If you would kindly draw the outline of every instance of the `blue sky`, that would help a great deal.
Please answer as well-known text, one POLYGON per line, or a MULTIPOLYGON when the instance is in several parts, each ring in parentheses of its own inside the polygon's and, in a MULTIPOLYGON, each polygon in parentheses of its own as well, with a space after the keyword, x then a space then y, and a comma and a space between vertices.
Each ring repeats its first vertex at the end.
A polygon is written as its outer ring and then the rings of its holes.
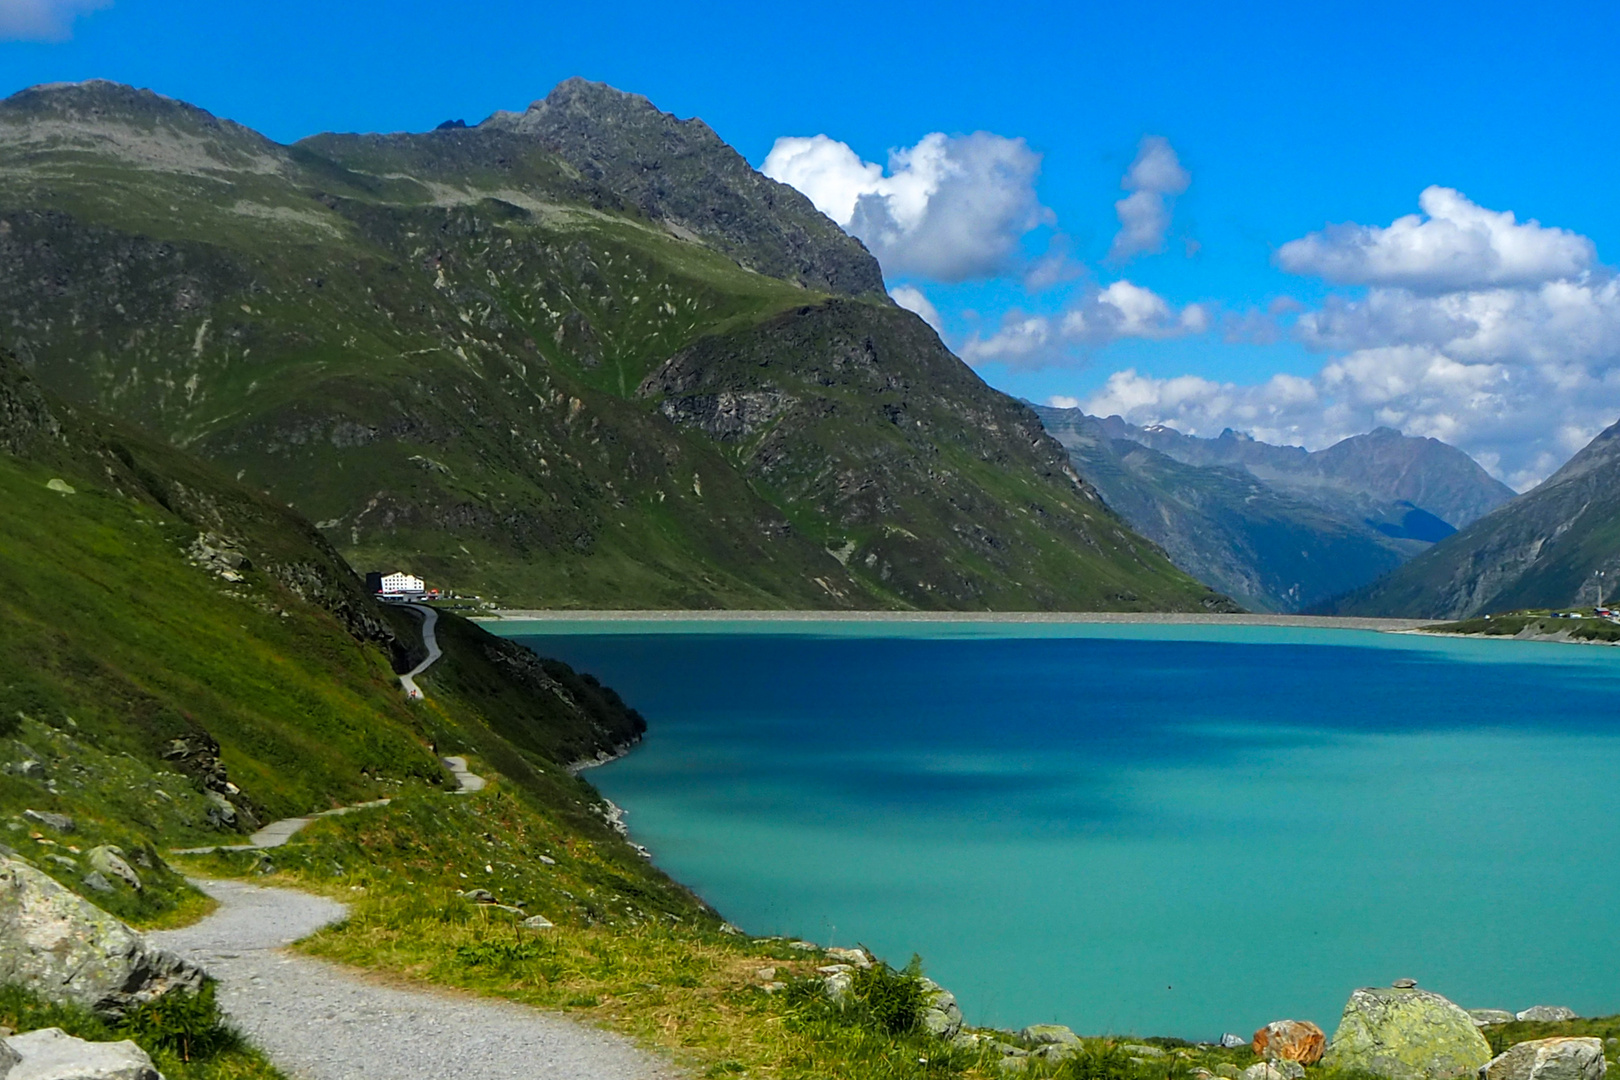
POLYGON ((895 291, 925 296, 937 310, 944 337, 995 385, 1037 401, 1065 400, 1210 435, 1227 425, 1314 447, 1381 422, 1454 441, 1520 487, 1542 476, 1620 414, 1620 293, 1604 258, 1620 258, 1620 219, 1610 192, 1620 145, 1612 136, 1620 79, 1613 48, 1620 17, 1604 5, 1380 4, 1251 5, 887 4, 516 4, 207 3, 175 0, 0 0, 0 92, 39 82, 103 77, 155 88, 288 141, 322 130, 416 130, 526 104, 575 73, 641 93, 678 116, 700 116, 758 166, 782 137, 823 137, 824 182, 860 181, 860 222, 895 291), (1138 210, 1147 212, 1144 250, 1120 247, 1122 182, 1140 157, 1138 210), (889 158, 937 133, 905 166, 889 158))

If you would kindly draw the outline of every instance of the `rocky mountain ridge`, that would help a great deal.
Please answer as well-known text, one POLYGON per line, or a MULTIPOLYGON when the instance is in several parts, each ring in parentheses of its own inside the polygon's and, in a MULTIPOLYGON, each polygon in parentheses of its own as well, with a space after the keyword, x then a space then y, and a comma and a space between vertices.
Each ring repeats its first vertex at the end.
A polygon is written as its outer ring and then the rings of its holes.
POLYGON ((1385 578, 1325 605, 1324 610, 1349 614, 1398 615, 1442 619, 1464 619, 1480 614, 1531 608, 1590 606, 1597 601, 1600 586, 1608 599, 1620 578, 1620 426, 1620 422, 1606 429, 1542 484, 1490 513, 1385 578))
POLYGON ((1098 487, 1105 501, 1139 532, 1163 546, 1178 566, 1254 610, 1300 611, 1371 582, 1454 531, 1447 517, 1466 523, 1477 508, 1512 494, 1460 451, 1433 440, 1411 439, 1384 428, 1316 452, 1267 444, 1229 430, 1217 439, 1199 439, 1167 427, 1141 428, 1116 417, 1096 418, 1077 410, 1036 407, 1044 425, 1067 447, 1072 464, 1098 487))

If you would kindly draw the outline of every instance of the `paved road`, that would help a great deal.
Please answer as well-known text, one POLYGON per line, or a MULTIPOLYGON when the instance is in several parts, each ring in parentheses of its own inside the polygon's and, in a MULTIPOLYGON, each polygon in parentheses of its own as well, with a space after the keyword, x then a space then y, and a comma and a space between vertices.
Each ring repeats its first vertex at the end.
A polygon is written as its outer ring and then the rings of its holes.
POLYGON ((419 615, 423 618, 422 630, 424 643, 428 651, 426 659, 410 671, 399 676, 400 683, 410 700, 421 700, 425 696, 415 682, 414 677, 423 673, 442 656, 442 652, 436 640, 436 624, 440 615, 437 610, 426 605, 408 604, 404 607, 419 615))
POLYGON ((217 912, 189 928, 148 934, 154 944, 200 963, 219 981, 219 1003, 235 1023, 268 1053, 274 1063, 295 1080, 622 1080, 673 1080, 683 1074, 626 1039, 514 1004, 452 993, 383 986, 352 970, 283 951, 284 946, 346 915, 343 904, 299 892, 226 881, 197 881, 197 885, 221 902, 217 912))

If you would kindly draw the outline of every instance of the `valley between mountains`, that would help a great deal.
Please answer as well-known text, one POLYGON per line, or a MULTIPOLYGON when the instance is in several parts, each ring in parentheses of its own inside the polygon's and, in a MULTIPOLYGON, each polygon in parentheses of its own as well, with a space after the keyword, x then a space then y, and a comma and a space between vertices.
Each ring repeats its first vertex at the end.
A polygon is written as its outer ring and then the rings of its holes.
MULTIPOLYGON (((1381 429, 1314 453, 1228 434, 1212 441, 1019 402, 983 383, 920 318, 889 300, 877 261, 797 192, 762 176, 700 120, 678 120, 637 96, 575 78, 522 112, 416 134, 318 134, 289 145, 160 94, 102 81, 34 87, 0 102, 0 749, 0 859, 12 944, 0 1023, 135 1043, 170 1080, 274 1080, 279 1066, 228 1026, 201 972, 143 956, 125 926, 184 934, 214 903, 189 875, 300 888, 349 905, 298 947, 308 954, 401 980, 508 998, 627 1034, 695 1076, 990 1077, 1012 1070, 1076 1080, 1298 1080, 1243 1046, 1078 1037, 1053 1025, 975 1032, 947 991, 898 959, 743 933, 649 860, 576 766, 627 752, 649 722, 596 677, 502 639, 448 608, 427 624, 367 592, 355 570, 409 568, 454 592, 461 608, 1176 614, 1190 620, 1246 610, 1460 618, 1496 607, 1580 602, 1597 573, 1616 569, 1619 424, 1534 491, 1517 497, 1454 447, 1381 429), (269 822, 309 817, 294 841, 267 851, 236 843, 269 822), (92 964, 68 971, 28 931, 43 924, 92 964), (451 797, 446 758, 489 778, 488 788, 451 797), (135 966, 97 990, 89 977, 120 956, 135 966)), ((1491 1036, 1620 1036, 1620 1026, 1539 1015, 1498 1023, 1491 1036)), ((1497 1049, 1466 1020, 1468 1072, 1497 1049)))

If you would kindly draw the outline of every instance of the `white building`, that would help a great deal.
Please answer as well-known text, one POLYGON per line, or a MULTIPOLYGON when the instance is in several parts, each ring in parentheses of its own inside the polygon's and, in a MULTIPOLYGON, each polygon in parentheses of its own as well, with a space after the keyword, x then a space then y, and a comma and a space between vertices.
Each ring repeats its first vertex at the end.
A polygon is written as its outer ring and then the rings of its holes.
POLYGON ((423 595, 426 591, 425 579, 406 573, 397 571, 391 574, 384 575, 381 580, 381 592, 386 595, 423 595))

